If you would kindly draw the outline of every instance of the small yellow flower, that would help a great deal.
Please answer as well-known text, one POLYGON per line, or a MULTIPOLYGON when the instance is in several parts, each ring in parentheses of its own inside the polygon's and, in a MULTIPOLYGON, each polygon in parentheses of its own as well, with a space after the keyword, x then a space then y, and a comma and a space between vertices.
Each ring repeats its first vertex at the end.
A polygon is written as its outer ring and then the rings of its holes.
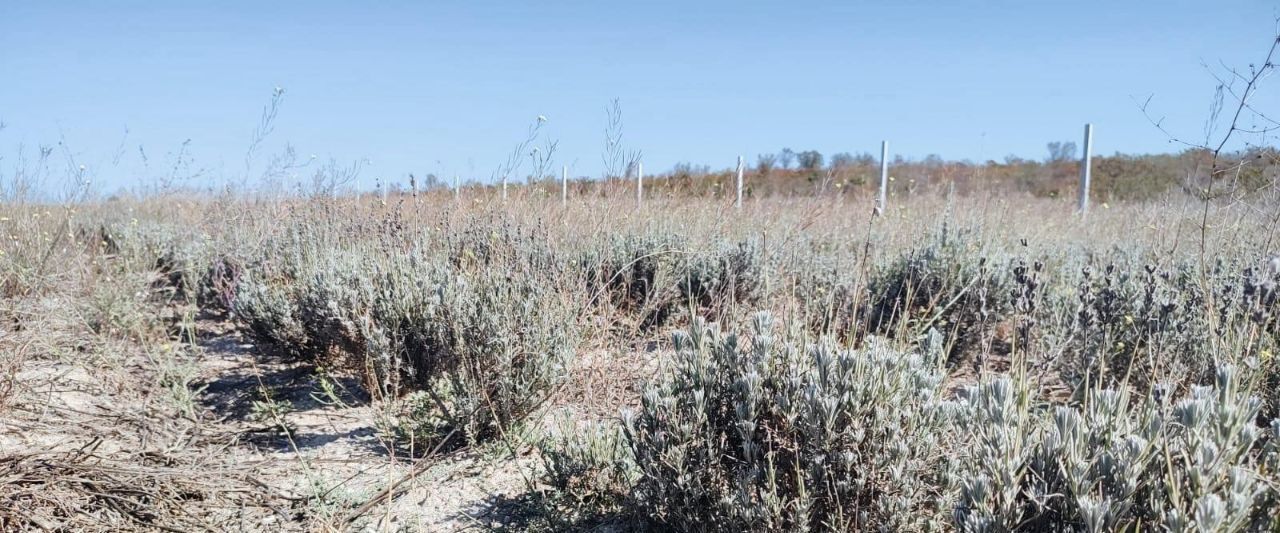
POLYGON ((1273 354, 1269 349, 1263 349, 1260 353, 1260 360, 1265 362, 1271 358, 1273 354))
POLYGON ((1123 317, 1126 324, 1132 324, 1134 321, 1132 317, 1132 316, 1127 315, 1123 317))

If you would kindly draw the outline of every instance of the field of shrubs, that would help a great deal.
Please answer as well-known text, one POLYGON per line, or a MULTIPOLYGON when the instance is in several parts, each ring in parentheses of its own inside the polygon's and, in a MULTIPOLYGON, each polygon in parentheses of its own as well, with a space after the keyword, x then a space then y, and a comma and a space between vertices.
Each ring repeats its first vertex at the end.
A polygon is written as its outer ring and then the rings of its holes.
POLYGON ((192 530, 889 531, 1275 531, 1280 525, 1280 206, 1270 200, 1205 204, 1179 195, 1096 207, 1085 219, 1066 201, 1007 192, 996 194, 918 194, 875 216, 867 198, 755 198, 739 210, 724 201, 657 199, 638 209, 630 196, 578 198, 565 205, 543 198, 418 194, 375 198, 166 197, 63 205, 9 203, 0 211, 0 530, 192 530))

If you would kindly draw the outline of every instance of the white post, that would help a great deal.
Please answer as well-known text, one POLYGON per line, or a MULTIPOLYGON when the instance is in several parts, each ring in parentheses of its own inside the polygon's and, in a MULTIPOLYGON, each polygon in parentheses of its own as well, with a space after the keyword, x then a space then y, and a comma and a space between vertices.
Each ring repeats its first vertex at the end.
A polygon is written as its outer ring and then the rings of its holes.
POLYGON ((1087 216, 1091 176, 1091 155, 1092 133, 1092 124, 1086 124, 1084 136, 1083 151, 1080 174, 1079 209, 1081 216, 1087 216))
POLYGON ((637 167, 636 181, 637 187, 636 191, 637 197, 637 207, 641 207, 643 200, 643 164, 638 162, 637 167))
POLYGON ((887 141, 882 141, 881 166, 879 192, 876 206, 876 210, 881 213, 885 211, 887 204, 888 172, 888 145, 887 141))
POLYGON ((562 167, 562 205, 567 206, 567 193, 568 195, 567 186, 567 164, 562 167))
POLYGON ((505 174, 502 179, 502 200, 506 202, 507 196, 507 185, 508 179, 505 174))
POLYGON ((741 209, 743 201, 744 177, 744 171, 745 169, 743 156, 738 156, 737 171, 736 196, 735 208, 741 209))
POLYGON ((454 193, 455 201, 460 200, 460 183, 458 174, 456 172, 453 180, 454 188, 454 193))

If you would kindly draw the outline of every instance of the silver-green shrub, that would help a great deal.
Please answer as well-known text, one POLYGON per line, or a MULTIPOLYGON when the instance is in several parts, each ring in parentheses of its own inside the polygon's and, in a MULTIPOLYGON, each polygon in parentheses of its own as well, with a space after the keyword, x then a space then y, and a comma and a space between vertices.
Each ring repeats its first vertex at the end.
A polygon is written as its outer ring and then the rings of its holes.
POLYGON ((152 288, 155 296, 171 301, 186 302, 195 300, 200 274, 199 270, 208 252, 207 243, 202 240, 192 230, 169 223, 133 219, 127 222, 115 221, 77 229, 78 239, 88 247, 101 251, 117 271, 138 272, 151 272, 153 277, 152 288))
POLYGON ((954 362, 957 357, 972 351, 983 353, 990 352, 990 346, 984 345, 990 338, 992 330, 1010 311, 1011 302, 1008 296, 1012 289, 1006 264, 994 262, 978 248, 978 238, 968 233, 951 234, 945 227, 924 244, 909 250, 877 269, 868 285, 869 295, 864 314, 869 331, 878 334, 907 339, 921 338, 928 329, 937 329, 946 333, 949 341, 948 357, 954 362))
POLYGON ((1055 368, 1065 381, 1081 392, 1091 383, 1111 387, 1123 382, 1146 391, 1165 379, 1181 393, 1194 385, 1212 383, 1218 365, 1256 360, 1264 367, 1249 378, 1262 380, 1256 391, 1268 402, 1262 414, 1269 419, 1278 411, 1267 383, 1274 383, 1275 370, 1267 370, 1269 358, 1280 341, 1280 306, 1270 274, 1220 261, 1203 271, 1196 263, 1182 262, 1161 266, 1153 262, 1141 263, 1122 259, 1099 266, 1089 263, 1063 268, 1035 317, 1034 336, 1040 340, 1041 355, 1053 357, 1044 363, 1055 368))
POLYGON ((313 360, 317 355, 312 351, 309 333, 299 316, 297 299, 293 286, 270 283, 262 273, 251 271, 245 274, 237 289, 233 306, 235 318, 245 327, 247 335, 265 351, 270 351, 298 359, 313 360))
POLYGON ((595 303, 603 303, 632 317, 640 328, 652 328, 662 325, 681 306, 677 286, 680 282, 687 246, 687 241, 674 234, 651 233, 614 236, 599 244, 584 251, 575 263, 586 279, 588 289, 595 303))
POLYGON ((1058 406, 1046 411, 1032 410, 1026 385, 1006 377, 969 388, 961 402, 962 439, 972 444, 957 475, 960 497, 955 514, 956 526, 965 531, 1110 531, 1161 528, 1173 531, 1237 531, 1274 527, 1275 472, 1268 466, 1275 463, 1275 447, 1255 424, 1260 402, 1242 390, 1235 368, 1225 365, 1216 371, 1214 387, 1196 387, 1189 396, 1173 402, 1162 389, 1145 398, 1133 398, 1126 390, 1091 389, 1081 406, 1058 406))
POLYGON ((533 276, 514 276, 498 269, 486 269, 467 275, 444 269, 434 291, 434 304, 407 316, 397 316, 385 322, 399 324, 400 332, 391 331, 392 347, 416 372, 413 381, 415 388, 436 392, 446 409, 445 416, 463 429, 469 440, 484 439, 521 420, 540 404, 567 376, 567 368, 576 347, 577 332, 575 306, 558 295, 556 287, 533 276))
POLYGON ((576 263, 597 302, 605 303, 636 321, 641 329, 651 330, 667 324, 675 317, 696 315, 720 318, 739 304, 753 308, 765 297, 766 266, 760 241, 750 239, 720 243, 700 248, 677 234, 641 233, 613 237, 584 251, 576 263))
POLYGON ((713 319, 720 317, 740 305, 753 309, 764 295, 765 287, 765 268, 762 248, 758 240, 743 240, 738 242, 724 243, 709 253, 698 253, 687 256, 683 273, 678 281, 681 302, 691 306, 713 319))
POLYGON ((638 472, 620 426, 613 423, 579 423, 567 417, 561 417, 550 431, 538 442, 539 454, 545 467, 543 479, 553 489, 544 500, 549 516, 559 527, 581 526, 625 513, 629 494, 638 472))
POLYGON ((641 410, 625 418, 626 437, 640 472, 631 496, 638 513, 666 526, 688 531, 799 531, 877 528, 888 530, 916 529, 938 524, 946 510, 938 506, 946 410, 939 407, 941 348, 922 354, 905 354, 874 340, 860 350, 844 349, 825 339, 807 347, 797 340, 778 339, 771 316, 762 312, 755 317, 753 334, 748 340, 697 320, 688 331, 674 335, 676 355, 670 374, 644 391, 641 410))
POLYGON ((459 442, 477 442, 491 437, 527 416, 564 379, 577 339, 576 285, 553 271, 536 269, 521 259, 532 255, 486 255, 487 260, 456 266, 427 240, 406 249, 376 245, 313 250, 289 276, 264 280, 266 273, 251 271, 242 277, 236 300, 236 314, 257 337, 294 355, 360 374, 373 397, 391 400, 412 393, 420 393, 403 411, 409 415, 392 425, 400 435, 422 443, 452 432, 459 442))

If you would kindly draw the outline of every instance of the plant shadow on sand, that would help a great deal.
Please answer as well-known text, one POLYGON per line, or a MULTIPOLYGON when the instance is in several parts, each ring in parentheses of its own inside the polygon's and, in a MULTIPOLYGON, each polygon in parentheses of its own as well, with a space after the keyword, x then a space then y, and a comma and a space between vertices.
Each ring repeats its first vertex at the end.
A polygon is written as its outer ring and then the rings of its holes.
POLYGON ((313 365, 288 361, 282 358, 257 353, 254 346, 231 334, 209 336, 201 341, 206 352, 205 363, 212 367, 209 377, 196 385, 202 391, 198 401, 218 420, 244 426, 243 441, 269 450, 281 451, 315 449, 346 440, 376 455, 388 455, 386 447, 376 438, 376 431, 359 412, 366 408, 370 399, 354 377, 324 375, 313 365), (278 420, 263 415, 264 406, 274 404, 289 430, 283 432, 278 420), (325 380, 331 385, 326 393, 325 380))

